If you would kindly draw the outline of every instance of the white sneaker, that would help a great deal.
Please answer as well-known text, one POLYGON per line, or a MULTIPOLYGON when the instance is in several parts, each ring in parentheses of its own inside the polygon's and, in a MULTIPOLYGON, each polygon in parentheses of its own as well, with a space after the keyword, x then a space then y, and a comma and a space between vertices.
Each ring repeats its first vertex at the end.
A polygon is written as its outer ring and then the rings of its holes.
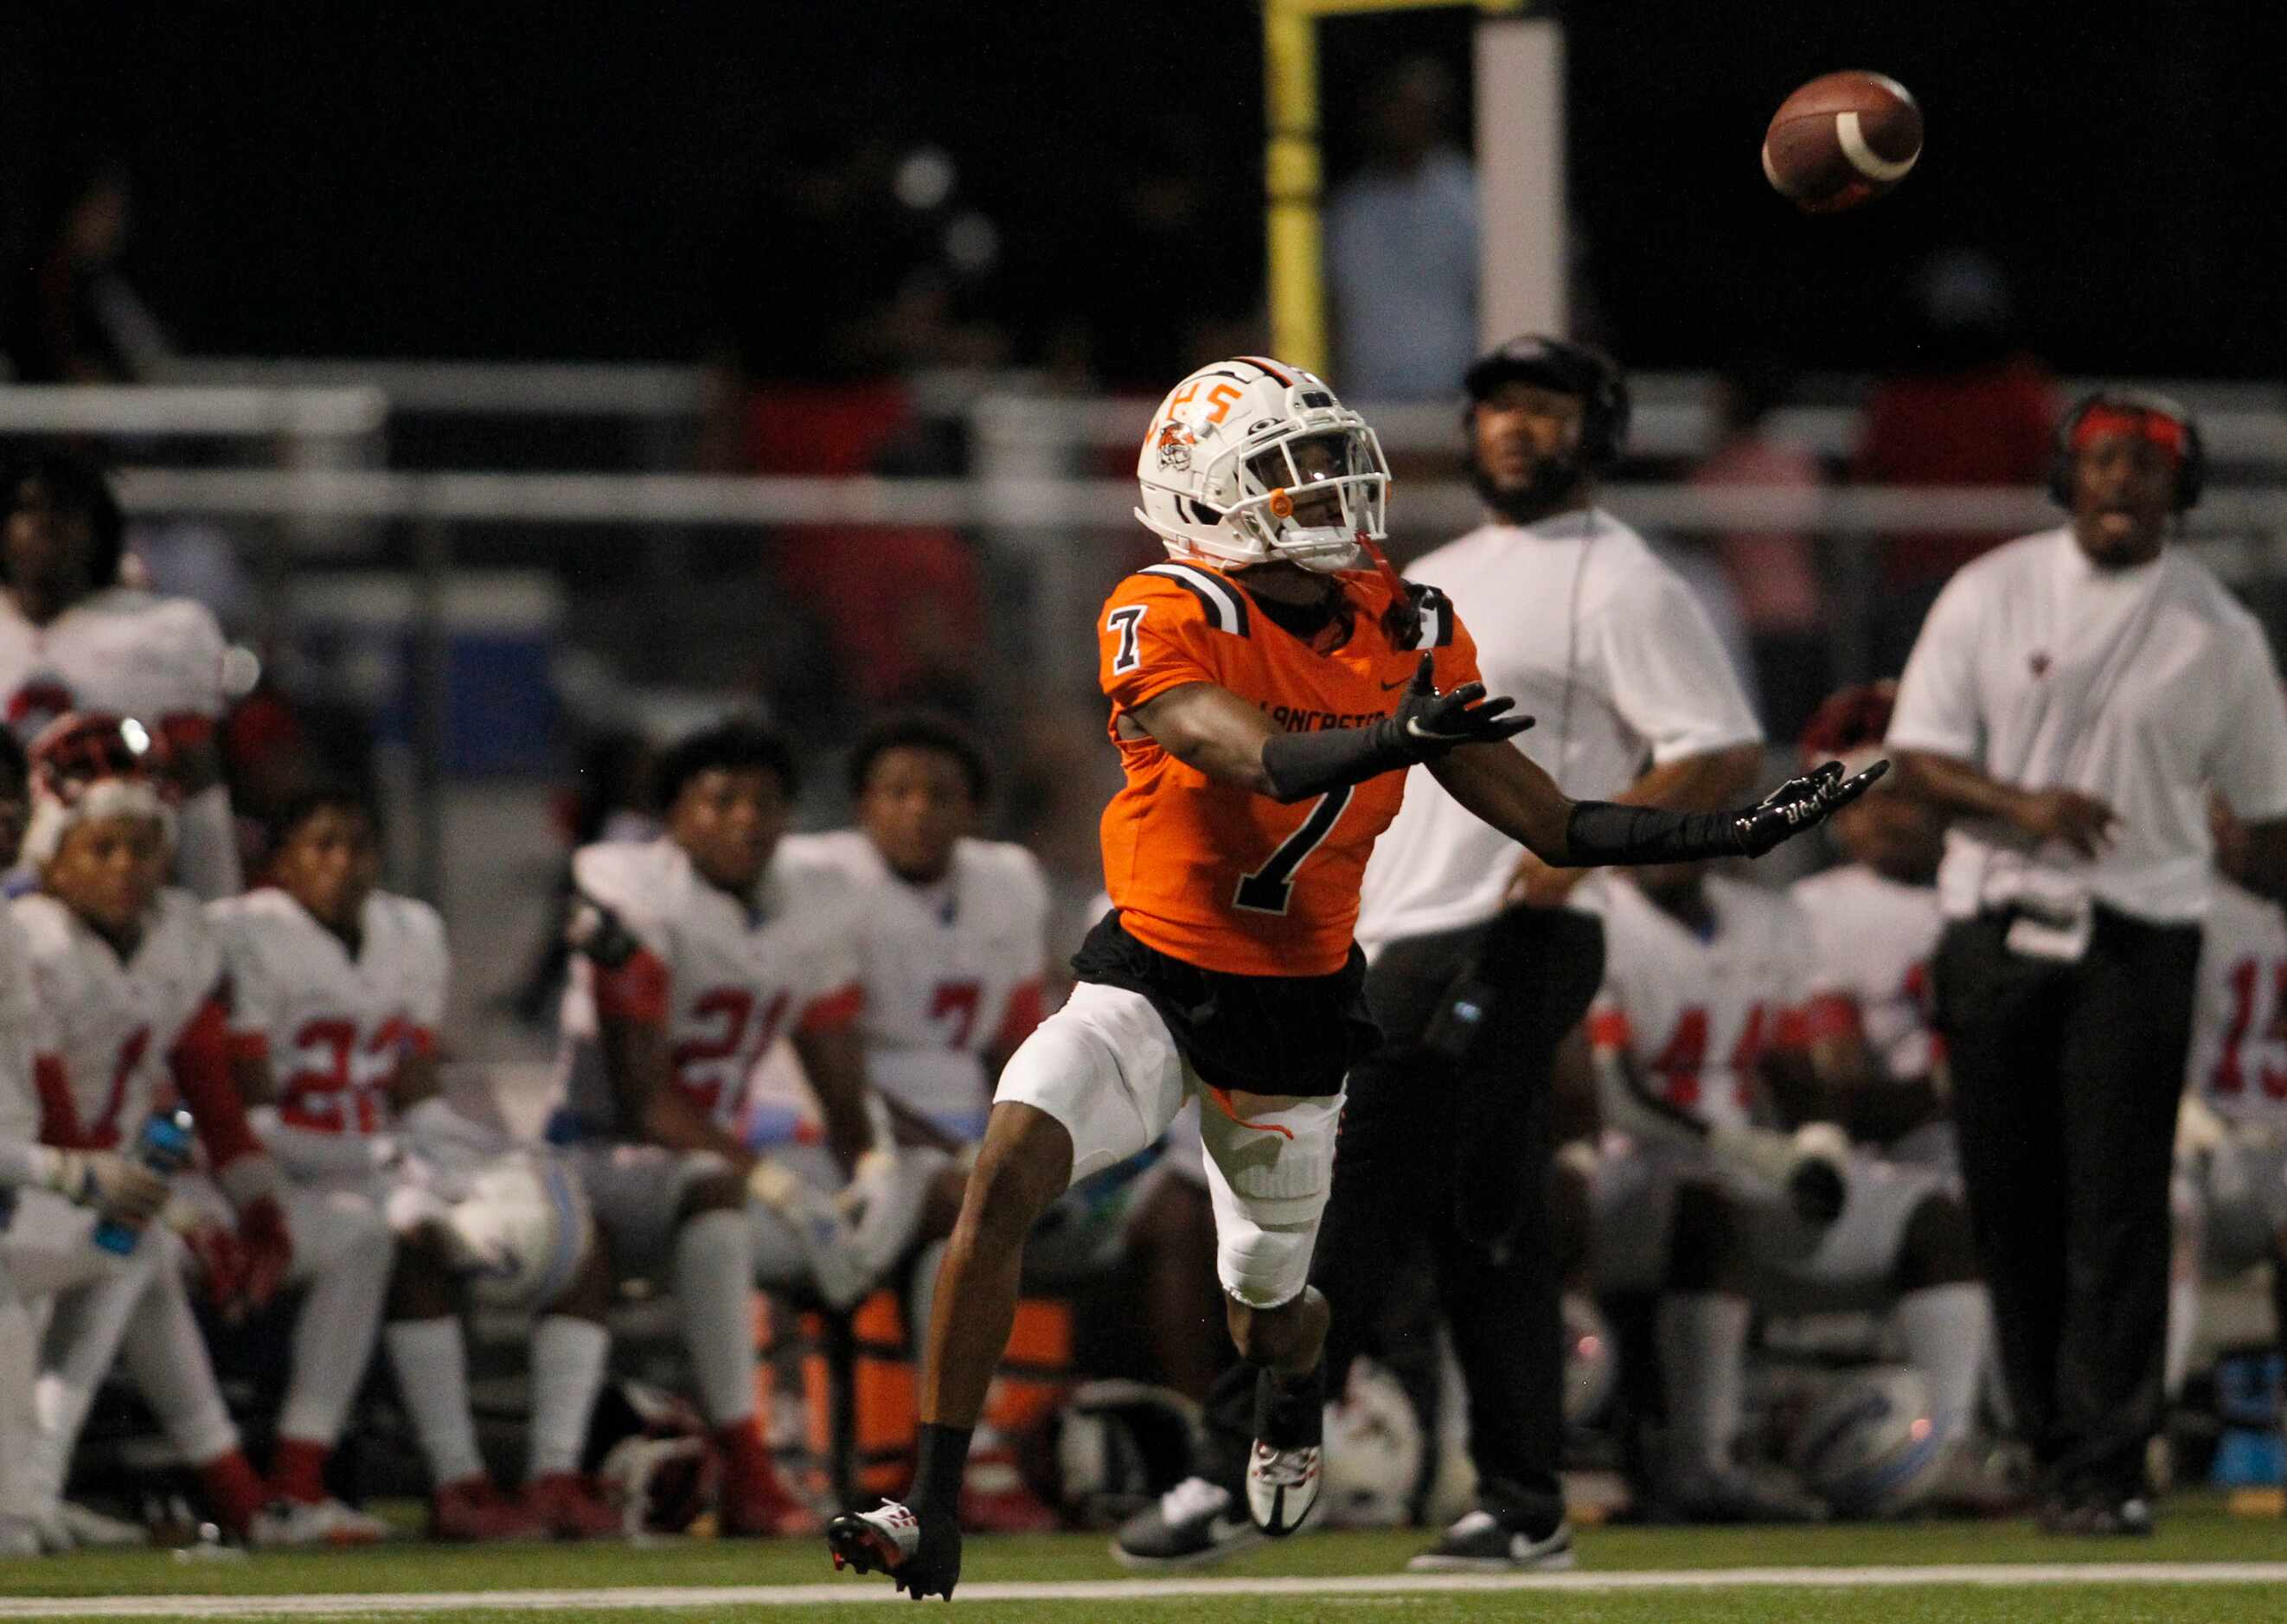
POLYGON ((113 1518, 67 1500, 59 1505, 59 1518, 77 1547, 84 1549, 119 1549, 146 1546, 151 1542, 150 1530, 141 1523, 113 1518))
POLYGON ((336 1498, 313 1503, 276 1499, 255 1515, 248 1532, 248 1543, 258 1548, 368 1545, 387 1539, 389 1526, 379 1519, 353 1510, 336 1498))
POLYGON ((1281 1450, 1258 1439, 1250 1455, 1245 1476, 1250 1516, 1255 1526, 1272 1537, 1286 1537, 1300 1529, 1314 1511, 1323 1484, 1323 1447, 1316 1444, 1281 1450))
POLYGON ((30 1518, 0 1517, 0 1558, 35 1557, 46 1554, 37 1526, 30 1518))

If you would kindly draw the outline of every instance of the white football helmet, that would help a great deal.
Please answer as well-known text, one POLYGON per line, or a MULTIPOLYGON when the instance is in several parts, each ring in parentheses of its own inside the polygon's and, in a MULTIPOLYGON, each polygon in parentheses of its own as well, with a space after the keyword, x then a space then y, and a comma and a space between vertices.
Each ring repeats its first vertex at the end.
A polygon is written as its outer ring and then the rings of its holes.
POLYGON ((492 1308, 531 1310, 544 1306, 565 1290, 594 1241, 593 1219, 582 1193, 562 1163, 543 1153, 518 1151, 487 1163, 470 1173, 444 1219, 458 1265, 465 1272, 476 1299, 492 1308))
POLYGON ((1212 364, 1186 377, 1157 408, 1136 465, 1143 504, 1135 516, 1162 540, 1172 556, 1236 568, 1281 559, 1325 573, 1358 565, 1362 542, 1384 540, 1389 469, 1374 430, 1316 374, 1275 360, 1249 357, 1212 364))
POLYGON ((1948 1440, 1933 1415, 1924 1377, 1910 1366, 1877 1366, 1848 1374, 1811 1407, 1796 1430, 1789 1448, 1789 1462, 1840 1517, 1856 1518, 1895 1517, 1909 1511, 1929 1494, 1943 1463, 1943 1447, 1948 1440))

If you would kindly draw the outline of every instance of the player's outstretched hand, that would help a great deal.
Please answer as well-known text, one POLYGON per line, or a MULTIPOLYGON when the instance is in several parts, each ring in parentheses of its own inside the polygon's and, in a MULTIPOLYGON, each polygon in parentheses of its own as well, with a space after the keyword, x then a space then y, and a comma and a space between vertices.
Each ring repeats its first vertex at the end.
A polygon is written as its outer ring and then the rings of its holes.
POLYGON ((1463 745, 1508 739, 1534 726, 1534 717, 1509 714, 1515 701, 1508 697, 1487 699, 1484 684, 1475 681, 1442 694, 1435 689, 1432 656, 1425 652, 1395 712, 1383 725, 1390 729, 1395 745, 1409 761, 1429 761, 1463 745))
POLYGON ((1757 805, 1738 816, 1736 824, 1739 852, 1751 857, 1761 856, 1794 835, 1823 823, 1834 810, 1861 797, 1889 770, 1889 761, 1884 759, 1846 778, 1841 762, 1830 761, 1807 775, 1786 781, 1757 805))

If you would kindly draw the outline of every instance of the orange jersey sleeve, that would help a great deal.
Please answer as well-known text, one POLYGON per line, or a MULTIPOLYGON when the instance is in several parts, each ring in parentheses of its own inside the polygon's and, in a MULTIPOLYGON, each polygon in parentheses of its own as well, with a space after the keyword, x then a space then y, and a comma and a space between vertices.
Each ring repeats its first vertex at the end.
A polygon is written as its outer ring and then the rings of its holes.
POLYGON ((1099 617, 1100 671, 1126 781, 1102 821, 1105 882, 1126 930, 1154 950, 1210 970, 1248 975, 1325 975, 1341 968, 1350 948, 1363 871, 1373 841, 1398 811, 1407 775, 1397 771, 1292 806, 1215 780, 1175 759, 1149 737, 1121 737, 1120 719, 1154 697, 1191 682, 1213 682, 1261 707, 1275 726, 1290 730, 1368 725, 1388 714, 1427 647, 1441 689, 1477 679, 1475 644, 1442 599, 1405 648, 1394 643, 1381 624, 1391 590, 1376 576, 1345 576, 1349 635, 1333 648, 1315 647, 1278 627, 1230 575, 1181 561, 1151 567, 1120 583, 1099 617))

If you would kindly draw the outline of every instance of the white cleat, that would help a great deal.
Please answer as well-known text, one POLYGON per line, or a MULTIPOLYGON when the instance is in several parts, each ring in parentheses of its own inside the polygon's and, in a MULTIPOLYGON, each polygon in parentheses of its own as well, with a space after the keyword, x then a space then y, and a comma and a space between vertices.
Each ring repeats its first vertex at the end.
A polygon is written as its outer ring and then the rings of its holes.
POLYGON ((375 1544, 388 1538, 389 1526, 379 1519, 353 1510, 336 1498, 313 1503, 281 1500, 273 1501, 256 1515, 248 1531, 248 1543, 257 1548, 348 1547, 375 1544))
POLYGON ((1245 1477, 1249 1512, 1254 1525, 1271 1537, 1286 1537, 1299 1530, 1314 1512, 1323 1485, 1323 1447, 1316 1444, 1279 1450, 1258 1439, 1250 1455, 1245 1477))
POLYGON ((31 1518, 9 1516, 0 1518, 0 1559, 36 1557, 47 1554, 37 1527, 31 1518))

